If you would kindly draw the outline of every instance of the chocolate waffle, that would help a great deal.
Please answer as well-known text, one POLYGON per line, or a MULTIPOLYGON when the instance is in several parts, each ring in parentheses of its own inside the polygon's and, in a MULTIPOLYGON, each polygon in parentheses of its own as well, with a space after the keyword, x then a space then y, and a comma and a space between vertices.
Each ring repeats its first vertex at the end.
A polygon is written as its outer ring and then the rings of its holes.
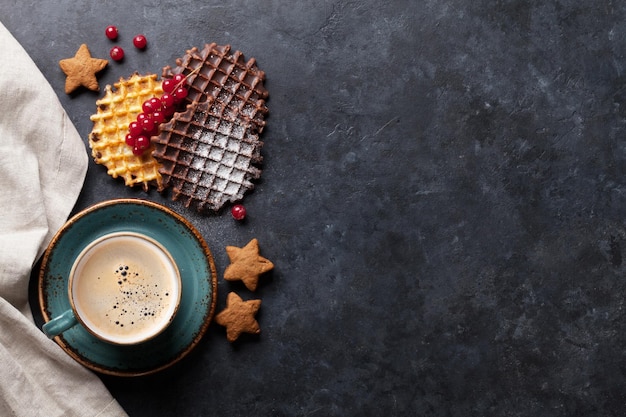
POLYGON ((160 172, 165 186, 172 188, 172 199, 182 201, 186 207, 193 206, 199 211, 204 212, 209 210, 218 211, 225 203, 241 200, 246 192, 254 188, 252 180, 260 178, 261 170, 253 165, 262 163, 261 149, 263 144, 259 139, 256 128, 250 120, 224 116, 230 111, 224 102, 211 98, 206 101, 188 106, 185 112, 176 113, 169 122, 161 125, 159 135, 151 138, 155 147, 153 155, 161 164, 160 172))
POLYGON ((196 46, 187 51, 183 57, 176 60, 177 67, 173 68, 168 66, 163 68, 162 78, 168 78, 181 73, 188 77, 188 94, 186 100, 187 104, 196 103, 201 103, 208 100, 216 99, 223 103, 225 109, 223 117, 234 123, 237 119, 250 123, 250 128, 258 133, 262 132, 265 125, 265 118, 268 112, 265 102, 268 96, 268 92, 264 86, 265 73, 258 68, 255 59, 251 58, 246 62, 243 55, 239 50, 232 53, 229 45, 220 46, 215 43, 205 44, 201 51, 196 46))
POLYGON ((95 163, 106 166, 108 174, 114 178, 122 177, 128 187, 140 184, 146 192, 152 186, 156 186, 159 191, 163 190, 164 186, 158 163, 149 150, 140 156, 134 155, 130 146, 125 143, 125 139, 130 123, 136 120, 137 115, 142 112, 142 103, 153 96, 160 96, 162 92, 161 82, 157 80, 157 74, 151 74, 142 76, 135 72, 129 79, 120 78, 119 82, 114 84, 114 89, 109 84, 105 88, 105 93, 103 97, 96 101, 97 113, 89 117, 94 123, 92 131, 89 135, 89 143, 95 163))

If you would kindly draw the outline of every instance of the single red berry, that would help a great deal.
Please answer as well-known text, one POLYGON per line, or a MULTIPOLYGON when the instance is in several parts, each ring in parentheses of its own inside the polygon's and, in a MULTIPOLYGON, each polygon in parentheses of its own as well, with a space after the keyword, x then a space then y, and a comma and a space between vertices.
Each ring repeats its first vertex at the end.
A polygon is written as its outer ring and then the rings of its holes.
POLYGON ((124 57, 124 51, 121 47, 117 46, 114 46, 110 51, 110 55, 113 60, 117 61, 121 61, 124 57))
POLYGON ((165 93, 172 93, 174 90, 176 86, 176 83, 172 80, 174 79, 166 79, 162 81, 162 88, 165 93))
POLYGON ((173 94, 176 102, 179 102, 186 98, 188 94, 188 92, 187 88, 183 87, 177 87, 173 94))
POLYGON ((108 39, 112 40, 116 40, 118 36, 118 30, 116 26, 110 25, 112 26, 108 26, 105 30, 105 34, 108 39))
POLYGON ((153 97, 143 103, 142 106, 143 111, 148 114, 151 114, 157 111, 161 110, 162 104, 161 106, 161 101, 159 98, 153 97))
POLYGON ((144 131, 150 133, 152 132, 155 126, 155 121, 150 116, 146 116, 146 117, 142 119, 140 123, 144 131))
POLYGON ((144 120, 150 117, 147 113, 140 113, 139 115, 138 113, 136 120, 139 124, 143 126, 144 120))
POLYGON ((133 154, 137 155, 138 156, 142 155, 149 147, 150 145, 150 140, 145 136, 141 135, 136 138, 134 147, 133 148, 133 154))
POLYGON ((242 220, 245 218, 246 214, 246 210, 244 206, 240 204, 235 204, 231 209, 231 213, 232 217, 236 220, 242 220))
POLYGON ((164 105, 161 111, 162 113, 166 118, 172 116, 176 111, 176 106, 177 105, 173 104, 170 106, 166 106, 164 105))
POLYGON ((125 139, 125 143, 129 146, 134 147, 135 145, 135 137, 129 133, 129 134, 126 135, 125 139))
POLYGON ((141 149, 145 149, 144 150, 148 148, 150 144, 150 141, 148 137, 142 135, 142 136, 137 137, 136 140, 135 146, 141 149))
POLYGON ((140 35, 135 36, 133 40, 133 43, 135 47, 139 49, 143 49, 145 48, 147 44, 147 40, 145 36, 142 34, 138 34, 140 35))
POLYGON ((160 99, 162 108, 171 107, 175 106, 175 99, 172 94, 168 93, 164 93, 161 97, 160 99))
POLYGON ((130 135, 134 136, 135 138, 143 134, 143 129, 142 124, 136 121, 129 123, 129 129, 130 135))
POLYGON ((186 77, 182 74, 176 74, 175 76, 174 74, 173 80, 176 85, 179 86, 179 84, 186 84, 186 77))
POLYGON ((156 110, 158 111, 154 111, 151 116, 152 120, 157 124, 163 123, 165 120, 166 115, 164 113, 162 110, 156 110))

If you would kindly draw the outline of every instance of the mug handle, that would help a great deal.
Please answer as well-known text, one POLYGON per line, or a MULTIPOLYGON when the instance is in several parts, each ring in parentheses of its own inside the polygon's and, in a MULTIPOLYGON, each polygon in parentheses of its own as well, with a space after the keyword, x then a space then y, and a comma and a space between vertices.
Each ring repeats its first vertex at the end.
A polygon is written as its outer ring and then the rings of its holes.
POLYGON ((69 329, 78 323, 76 317, 71 309, 69 309, 57 317, 46 323, 42 327, 43 332, 48 338, 52 339, 65 331, 69 329))

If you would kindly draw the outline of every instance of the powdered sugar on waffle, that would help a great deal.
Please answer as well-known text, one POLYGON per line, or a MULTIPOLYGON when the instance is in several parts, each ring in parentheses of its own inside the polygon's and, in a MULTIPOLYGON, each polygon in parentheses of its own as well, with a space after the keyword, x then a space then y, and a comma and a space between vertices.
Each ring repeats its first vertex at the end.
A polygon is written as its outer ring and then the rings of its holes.
POLYGON ((152 139, 155 144, 154 156, 161 164, 160 170, 165 185, 172 188, 172 200, 182 200, 186 207, 193 206, 200 211, 212 210, 217 211, 227 202, 235 202, 241 200, 245 193, 253 189, 255 184, 251 181, 260 178, 261 170, 254 165, 262 162, 260 151, 263 144, 249 124, 242 124, 238 121, 224 121, 216 111, 220 108, 207 101, 193 106, 188 106, 187 111, 175 114, 171 121, 161 126, 161 133, 152 139))
POLYGON ((262 162, 261 151, 263 144, 259 139, 259 134, 263 131, 268 110, 264 103, 269 94, 263 84, 265 73, 257 68, 255 59, 245 60, 242 53, 238 51, 231 53, 230 46, 208 44, 201 50, 195 47, 189 50, 183 58, 177 59, 177 68, 164 67, 163 77, 181 74, 188 76, 187 111, 174 114, 171 121, 160 126, 160 135, 152 138, 155 148, 153 155, 161 164, 160 172, 166 187, 172 188, 172 199, 183 201, 186 206, 195 206, 199 211, 218 210, 227 202, 233 203, 243 199, 245 193, 255 188, 253 181, 260 177, 261 171, 258 165, 262 162))

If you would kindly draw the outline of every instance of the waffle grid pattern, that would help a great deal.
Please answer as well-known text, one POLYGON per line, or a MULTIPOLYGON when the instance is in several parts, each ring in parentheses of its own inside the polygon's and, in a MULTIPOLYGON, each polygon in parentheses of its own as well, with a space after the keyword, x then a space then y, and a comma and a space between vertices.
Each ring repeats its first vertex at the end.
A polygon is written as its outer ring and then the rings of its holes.
POLYGON ((249 124, 243 124, 238 120, 229 120, 223 117, 225 106, 217 101, 206 101, 193 106, 189 106, 185 112, 176 114, 169 122, 161 126, 161 134, 153 139, 156 145, 154 155, 161 164, 161 172, 166 186, 172 186, 172 200, 181 200, 187 208, 192 205, 199 211, 218 211, 227 201, 234 202, 242 199, 246 192, 255 187, 251 180, 260 178, 261 171, 252 165, 263 161, 260 152, 262 143, 249 124))
POLYGON ((245 62, 243 54, 239 50, 232 53, 229 45, 222 46, 212 43, 205 45, 201 51, 195 47, 189 50, 183 58, 178 59, 176 68, 165 67, 163 71, 163 77, 170 77, 179 73, 189 76, 190 83, 187 103, 198 103, 217 98, 228 107, 223 116, 233 121, 237 118, 245 119, 256 133, 261 133, 265 126, 265 118, 268 112, 265 102, 268 95, 263 83, 266 74, 258 69, 254 57, 245 62))
POLYGON ((240 51, 232 53, 229 45, 222 46, 213 43, 205 45, 202 51, 195 47, 187 51, 183 57, 176 60, 176 68, 163 67, 162 78, 169 78, 177 74, 184 74, 188 79, 187 111, 176 113, 170 122, 161 126, 161 134, 151 139, 155 145, 154 157, 161 163, 160 171, 166 187, 172 187, 172 200, 182 200, 187 207, 193 205, 200 211, 219 211, 225 203, 241 200, 246 192, 254 188, 252 181, 260 177, 262 171, 254 165, 262 162, 261 149, 263 145, 258 135, 263 131, 268 110, 265 104, 268 94, 263 84, 265 73, 257 68, 255 59, 246 60, 240 51))
POLYGON ((139 156, 134 155, 131 148, 125 142, 125 137, 128 132, 128 126, 142 111, 142 103, 148 99, 162 94, 161 83, 157 81, 157 74, 151 74, 144 76, 135 73, 128 79, 120 78, 119 82, 114 84, 114 89, 109 85, 105 86, 105 95, 96 102, 98 112, 89 118, 95 123, 89 136, 89 142, 95 162, 105 166, 109 175, 114 178, 122 177, 128 187, 141 184, 144 190, 148 191, 150 185, 155 185, 160 192, 164 187, 162 177, 159 171, 159 164, 150 150, 139 156))

